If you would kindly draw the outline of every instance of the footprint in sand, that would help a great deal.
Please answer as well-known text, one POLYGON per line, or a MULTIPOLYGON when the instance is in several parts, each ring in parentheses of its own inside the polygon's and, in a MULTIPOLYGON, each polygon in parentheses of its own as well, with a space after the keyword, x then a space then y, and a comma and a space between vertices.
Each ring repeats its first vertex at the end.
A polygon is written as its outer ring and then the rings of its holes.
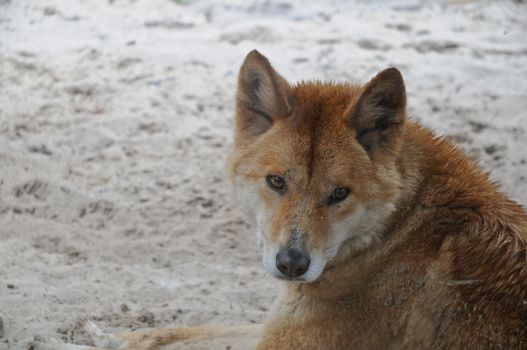
POLYGON ((49 193, 48 183, 37 179, 34 179, 14 188, 14 196, 18 198, 26 196, 31 196, 36 199, 42 201, 46 200, 49 193))
POLYGON ((81 218, 92 215, 100 215, 110 220, 116 213, 116 209, 114 203, 106 200, 99 200, 88 204, 88 205, 81 208, 79 212, 79 217, 81 218))

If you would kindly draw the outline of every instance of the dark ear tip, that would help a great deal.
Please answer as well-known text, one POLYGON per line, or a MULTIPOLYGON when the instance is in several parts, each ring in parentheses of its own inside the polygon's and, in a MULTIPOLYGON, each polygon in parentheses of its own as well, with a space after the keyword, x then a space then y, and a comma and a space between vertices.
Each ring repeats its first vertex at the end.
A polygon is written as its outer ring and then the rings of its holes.
POLYGON ((246 56, 245 61, 254 60, 267 60, 265 56, 255 49, 251 50, 246 56))
POLYGON ((247 55, 248 57, 251 56, 261 56, 261 53, 256 49, 254 49, 250 51, 247 55))
POLYGON ((262 67, 270 67, 270 64, 267 58, 258 51, 254 49, 248 53, 245 58, 241 68, 242 71, 251 67, 259 66, 262 67))
POLYGON ((385 69, 376 75, 375 80, 389 80, 401 82, 403 83, 404 81, 403 77, 401 73, 398 69, 394 67, 390 67, 390 68, 385 69))
POLYGON ((395 67, 389 67, 384 70, 385 72, 389 72, 393 74, 397 74, 402 76, 402 75, 399 70, 395 67))

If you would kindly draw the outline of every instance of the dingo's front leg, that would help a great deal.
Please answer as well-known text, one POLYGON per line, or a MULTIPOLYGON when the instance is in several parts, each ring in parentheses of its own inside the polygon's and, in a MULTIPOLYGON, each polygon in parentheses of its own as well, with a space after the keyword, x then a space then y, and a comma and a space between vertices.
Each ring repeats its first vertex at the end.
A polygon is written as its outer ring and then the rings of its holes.
POLYGON ((126 344, 125 349, 135 349, 140 350, 153 349, 164 349, 162 350, 175 349, 254 349, 261 336, 262 329, 262 325, 249 325, 245 326, 217 327, 169 328, 154 329, 120 334, 115 336, 126 344))
POLYGON ((262 326, 256 325, 221 327, 217 326, 182 328, 156 328, 112 335, 104 333, 97 328, 93 323, 88 321, 83 328, 90 338, 90 342, 96 346, 67 344, 49 341, 38 341, 31 343, 29 350, 102 350, 109 349, 138 350, 203 349, 238 349, 243 350, 255 348, 261 336, 262 326))

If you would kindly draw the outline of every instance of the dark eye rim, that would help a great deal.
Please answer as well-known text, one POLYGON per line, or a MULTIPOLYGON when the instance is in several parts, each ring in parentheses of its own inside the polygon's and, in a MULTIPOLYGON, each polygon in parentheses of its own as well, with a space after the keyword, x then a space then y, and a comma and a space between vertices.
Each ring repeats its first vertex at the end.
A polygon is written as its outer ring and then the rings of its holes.
POLYGON ((349 195, 350 191, 350 189, 346 187, 337 187, 332 193, 329 199, 329 203, 330 205, 344 201, 349 195), (337 191, 342 191, 343 189, 344 193, 344 194, 340 196, 338 196, 336 195, 337 191))
POLYGON ((269 187, 273 190, 277 192, 283 192, 286 190, 286 186, 284 178, 282 176, 275 174, 271 174, 266 177, 266 181, 269 187), (281 186, 275 186, 272 181, 274 179, 279 179, 281 182, 281 186))

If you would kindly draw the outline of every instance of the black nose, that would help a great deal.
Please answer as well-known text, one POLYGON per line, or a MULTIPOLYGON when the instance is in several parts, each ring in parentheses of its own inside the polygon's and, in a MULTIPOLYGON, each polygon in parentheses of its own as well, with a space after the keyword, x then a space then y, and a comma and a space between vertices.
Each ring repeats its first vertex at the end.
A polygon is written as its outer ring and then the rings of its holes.
POLYGON ((299 277, 303 275, 308 269, 310 264, 310 259, 309 255, 305 252, 298 249, 290 248, 281 248, 277 254, 276 259, 276 265, 280 272, 289 277, 299 277))

